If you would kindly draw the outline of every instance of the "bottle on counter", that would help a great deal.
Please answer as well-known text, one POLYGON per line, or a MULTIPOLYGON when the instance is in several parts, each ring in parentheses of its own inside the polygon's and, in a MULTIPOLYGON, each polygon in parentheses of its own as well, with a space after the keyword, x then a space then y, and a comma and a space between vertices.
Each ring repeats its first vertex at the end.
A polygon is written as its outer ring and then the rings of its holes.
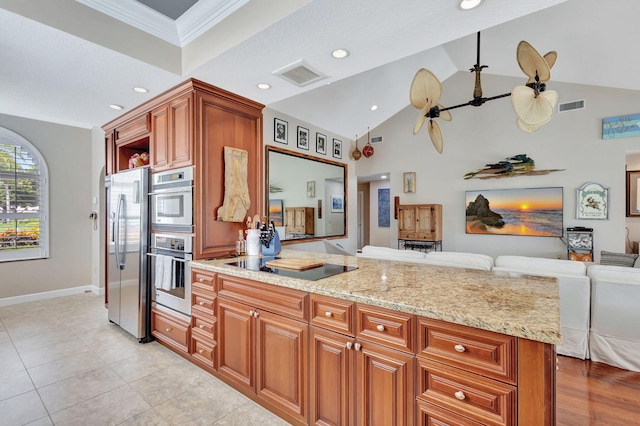
POLYGON ((236 242, 236 254, 239 255, 244 255, 246 252, 246 243, 244 239, 243 231, 239 230, 238 234, 238 239, 236 242))

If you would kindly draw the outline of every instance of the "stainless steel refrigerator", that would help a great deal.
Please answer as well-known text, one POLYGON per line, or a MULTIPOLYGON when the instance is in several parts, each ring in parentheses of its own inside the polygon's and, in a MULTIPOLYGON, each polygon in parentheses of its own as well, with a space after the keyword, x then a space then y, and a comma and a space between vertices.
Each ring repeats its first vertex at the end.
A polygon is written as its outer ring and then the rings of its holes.
POLYGON ((149 205, 150 171, 148 167, 127 170, 106 177, 108 226, 107 235, 107 289, 108 319, 130 333, 142 342, 151 341, 151 297, 147 253, 150 239, 149 224, 149 205))

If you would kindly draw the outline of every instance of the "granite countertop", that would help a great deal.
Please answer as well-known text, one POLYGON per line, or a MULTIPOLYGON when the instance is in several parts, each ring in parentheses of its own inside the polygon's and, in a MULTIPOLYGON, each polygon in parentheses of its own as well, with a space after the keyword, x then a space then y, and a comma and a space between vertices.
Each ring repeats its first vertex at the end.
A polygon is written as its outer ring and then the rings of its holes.
POLYGON ((321 260, 327 263, 357 267, 358 269, 314 281, 281 276, 270 273, 250 270, 228 265, 249 257, 191 261, 192 267, 347 300, 381 307, 393 310, 441 320, 537 341, 554 344, 562 343, 560 331, 559 291, 556 279, 541 277, 500 275, 492 272, 347 256, 284 249, 277 257, 321 260))

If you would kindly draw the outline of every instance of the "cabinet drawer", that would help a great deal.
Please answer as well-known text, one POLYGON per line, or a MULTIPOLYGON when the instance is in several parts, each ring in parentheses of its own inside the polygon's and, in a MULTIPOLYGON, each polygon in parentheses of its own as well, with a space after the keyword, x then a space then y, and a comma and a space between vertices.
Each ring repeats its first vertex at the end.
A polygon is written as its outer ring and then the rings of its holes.
POLYGON ((417 423, 418 426, 482 426, 482 424, 449 411, 417 399, 416 407, 417 423))
POLYGON ((196 287, 213 292, 216 292, 215 285, 215 280, 216 274, 212 272, 205 271, 198 269, 199 270, 192 269, 192 287, 196 287))
POLYGON ((354 319, 355 303, 348 301, 333 298, 314 294, 310 294, 310 324, 323 328, 354 336, 354 319))
POLYGON ((192 344, 193 350, 192 357, 197 360, 209 367, 215 368, 215 342, 205 339, 200 338, 198 334, 194 333, 192 336, 192 344))
POLYGON ((153 308, 152 313, 152 335, 161 341, 181 351, 188 353, 189 335, 189 328, 190 322, 185 318, 181 318, 171 313, 159 310, 158 308, 153 308))
POLYGON ((214 316, 215 296, 208 292, 201 292, 194 287, 192 290, 192 312, 194 315, 203 314, 212 317, 214 316))
POLYGON ((418 385, 417 396, 422 400, 447 409, 487 425, 510 425, 515 424, 516 410, 516 387, 491 379, 433 361, 418 358, 418 385))
POLYGON ((415 352, 415 316, 398 312, 391 311, 381 308, 361 304, 357 304, 356 311, 356 315, 357 337, 377 342, 383 345, 400 350, 413 353, 415 352))
POLYGON ((203 337, 215 341, 215 326, 216 320, 212 318, 203 318, 193 314, 192 319, 192 332, 193 334, 197 333, 203 337))
POLYGON ((308 293, 300 291, 230 276, 218 275, 218 295, 258 308, 295 319, 304 320, 308 320, 308 293))
POLYGON ((147 133, 150 131, 150 118, 149 114, 145 114, 132 120, 115 129, 115 140, 116 144, 138 137, 147 133))
POLYGON ((415 239, 416 233, 415 231, 400 231, 399 234, 399 239, 415 239))
POLYGON ((432 319, 418 318, 418 355, 486 376, 510 383, 516 384, 516 350, 515 337, 432 319))

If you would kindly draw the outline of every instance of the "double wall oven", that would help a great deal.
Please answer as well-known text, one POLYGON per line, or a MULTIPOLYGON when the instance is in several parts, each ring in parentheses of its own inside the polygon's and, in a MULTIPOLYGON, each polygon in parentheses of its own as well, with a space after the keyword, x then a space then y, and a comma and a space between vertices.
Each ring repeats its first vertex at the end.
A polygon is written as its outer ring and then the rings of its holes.
POLYGON ((164 172, 159 172, 152 175, 151 194, 151 241, 149 253, 151 260, 151 281, 153 285, 154 302, 187 315, 191 315, 191 273, 189 263, 192 259, 193 235, 193 166, 164 172))

